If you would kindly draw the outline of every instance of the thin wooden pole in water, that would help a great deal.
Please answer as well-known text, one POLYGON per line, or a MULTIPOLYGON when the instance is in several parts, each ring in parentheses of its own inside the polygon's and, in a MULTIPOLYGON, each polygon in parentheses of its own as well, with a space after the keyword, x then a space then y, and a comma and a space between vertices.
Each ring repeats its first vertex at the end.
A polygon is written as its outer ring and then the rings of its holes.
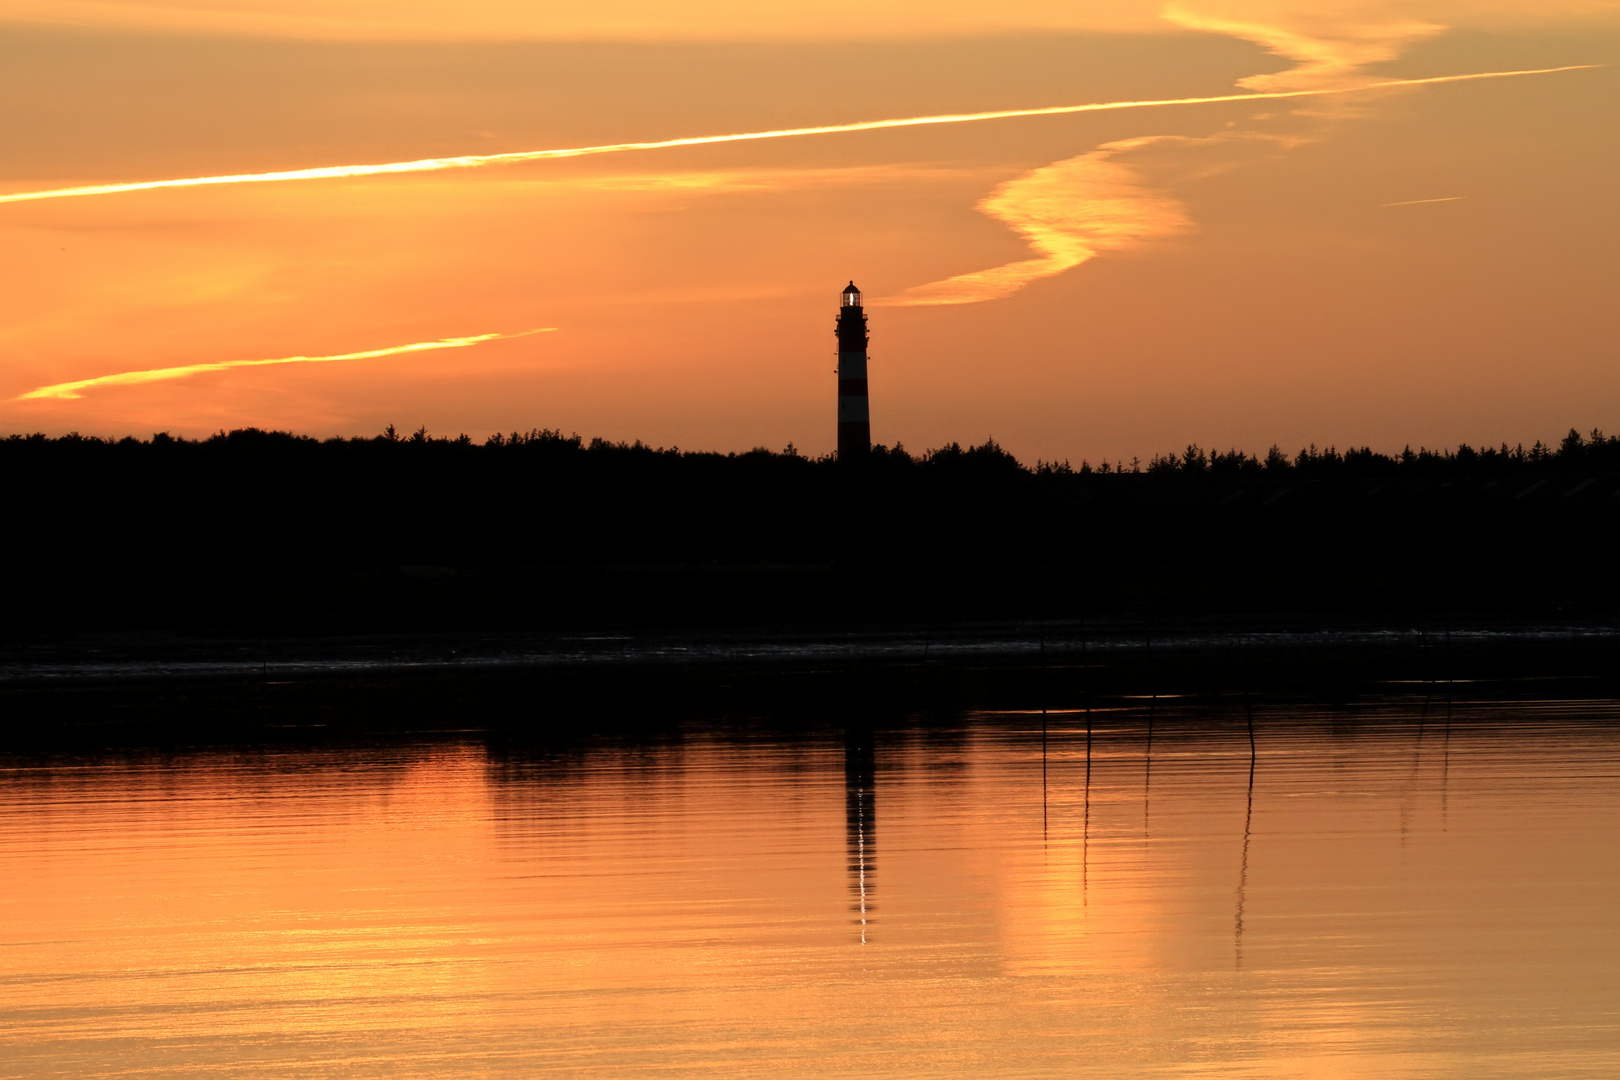
POLYGON ((265 612, 267 607, 266 582, 261 578, 260 585, 259 618, 261 633, 261 685, 267 681, 268 644, 265 612))
POLYGON ((1420 668, 1424 682, 1432 683, 1432 674, 1427 637, 1426 621, 1419 629, 1419 640, 1420 668))
POLYGON ((1454 690, 1454 663, 1451 645, 1451 635, 1449 625, 1445 633, 1445 639, 1446 661, 1448 681, 1448 708, 1449 710, 1454 690))
POLYGON ((1253 719, 1246 645, 1246 636, 1240 632, 1239 638, 1240 670, 1244 686, 1244 702, 1247 722, 1248 736, 1251 752, 1251 774, 1256 755, 1256 748, 1253 719))
POLYGON ((1039 648, 1040 652, 1040 680, 1039 689, 1041 701, 1042 729, 1041 749, 1043 812, 1043 841, 1046 836, 1048 817, 1048 712, 1046 683, 1044 617, 1040 622, 1039 648))
POLYGON ((1150 694, 1150 710, 1149 725, 1151 730, 1153 715, 1156 704, 1156 689, 1152 658, 1151 631, 1144 633, 1146 649, 1147 672, 1150 694))
POLYGON ((1081 624, 1082 649, 1083 697, 1086 721, 1085 771, 1083 805, 1082 864, 1082 906, 1088 906, 1089 836, 1089 794, 1091 778, 1093 730, 1091 711, 1091 673, 1089 665, 1089 634, 1083 618, 1081 624))
POLYGON ((1087 906, 1088 900, 1089 836, 1089 794, 1092 765, 1092 750, 1088 707, 1088 727, 1084 789, 1083 835, 1082 852, 1082 882, 1083 906, 1087 906))
POLYGON ((1448 831, 1448 807, 1447 803, 1449 766, 1449 738, 1451 722, 1451 705, 1448 699, 1444 731, 1442 762, 1442 832, 1448 831))
POLYGON ((1152 662, 1151 631, 1145 633, 1148 675, 1150 694, 1150 710, 1147 725, 1145 756, 1146 756, 1144 784, 1144 838, 1147 834, 1148 826, 1151 771, 1151 755, 1156 707, 1156 688, 1152 662))
POLYGON ((1087 748, 1087 760, 1089 765, 1092 735, 1091 696, 1091 673, 1089 665, 1089 636, 1082 622, 1082 660, 1084 704, 1086 720, 1087 748))
MULTIPOLYGON (((1420 631, 1420 656, 1423 661, 1422 667, 1426 676, 1430 674, 1428 659, 1428 649, 1426 643, 1426 632, 1420 631)), ((1425 692, 1424 708, 1428 705, 1433 693, 1433 680, 1426 677, 1424 680, 1425 692)))
POLYGON ((1153 715, 1150 709, 1145 751, 1144 790, 1144 839, 1148 837, 1150 811, 1151 777, 1153 734, 1153 715))
POLYGON ((1442 768, 1442 818, 1443 832, 1448 831, 1447 810, 1447 797, 1449 762, 1449 737, 1452 717, 1454 694, 1454 669, 1450 662, 1449 628, 1447 634, 1448 670, 1448 690, 1444 728, 1442 768))

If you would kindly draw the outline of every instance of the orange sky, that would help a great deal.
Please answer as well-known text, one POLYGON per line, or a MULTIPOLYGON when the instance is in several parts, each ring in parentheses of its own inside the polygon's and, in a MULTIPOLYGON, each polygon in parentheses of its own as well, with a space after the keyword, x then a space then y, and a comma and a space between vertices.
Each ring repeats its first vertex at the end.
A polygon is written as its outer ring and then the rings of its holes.
POLYGON ((636 142, 931 115, 1129 100, 1334 90, 1320 96, 1019 118, 639 151, 460 170, 144 191, 0 205, 0 431, 197 434, 250 423, 322 434, 370 434, 389 424, 453 435, 542 426, 689 448, 832 447, 836 292, 853 277, 872 304, 873 436, 915 448, 993 435, 1024 458, 1141 457, 1181 445, 1434 444, 1557 437, 1568 425, 1620 427, 1616 335, 1620 88, 1614 68, 1347 93, 1363 83, 1620 60, 1620 3, 1198 1, 1194 3, 747 5, 741 3, 549 5, 208 0, 166 5, 59 0, 0 0, 0 193, 636 142), (32 390, 130 372, 199 367, 199 372, 24 399, 32 390), (551 328, 556 332, 402 353, 396 347, 551 328), (314 364, 240 362, 375 354, 314 364))

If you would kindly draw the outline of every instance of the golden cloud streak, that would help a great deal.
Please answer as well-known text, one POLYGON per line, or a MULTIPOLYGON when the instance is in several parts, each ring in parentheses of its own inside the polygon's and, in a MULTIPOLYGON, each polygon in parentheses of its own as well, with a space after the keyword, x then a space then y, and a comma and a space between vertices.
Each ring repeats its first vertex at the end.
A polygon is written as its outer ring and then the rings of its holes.
POLYGON ((1181 98, 1112 102, 913 117, 743 133, 608 144, 583 147, 422 159, 402 162, 324 167, 270 172, 96 185, 0 194, 0 204, 73 197, 127 193, 172 188, 344 178, 478 168, 495 165, 650 150, 997 120, 1124 110, 1329 96, 1377 90, 1558 73, 1596 68, 1604 65, 1585 64, 1555 67, 1378 81, 1351 86, 1232 94, 1181 98))
POLYGON ((14 401, 48 399, 76 401, 84 390, 103 386, 130 385, 189 377, 193 375, 236 368, 302 363, 322 363, 376 358, 409 353, 468 347, 495 340, 514 338, 554 331, 555 326, 508 334, 494 333, 441 339, 370 350, 321 356, 297 356, 269 359, 224 361, 120 373, 41 387, 18 396, 14 401))
POLYGON ((898 296, 877 302, 886 306, 931 306, 975 303, 1004 298, 1036 280, 1061 274, 1107 251, 1120 250, 1189 230, 1191 223, 1179 201, 1147 191, 1129 166, 1112 159, 1117 155, 1157 141, 1150 137, 1105 144, 1095 151, 1049 165, 1002 184, 976 208, 1001 221, 1021 236, 1039 256, 910 288, 898 296))
POLYGON ((1464 200, 1466 196, 1443 197, 1409 200, 1380 204, 1380 206, 1386 208, 1440 203, 1464 200))
POLYGON ((1163 18, 1185 28, 1227 35, 1258 43, 1270 53, 1295 60, 1295 67, 1277 73, 1249 76, 1239 80, 1237 85, 1256 92, 1274 92, 1335 86, 1350 87, 1367 65, 1396 59, 1405 43, 1442 32, 1445 28, 1438 24, 1408 19, 1396 19, 1380 22, 1361 19, 1335 19, 1323 13, 1304 20, 1311 30, 1304 33, 1286 26, 1203 15, 1174 3, 1164 10, 1163 18))

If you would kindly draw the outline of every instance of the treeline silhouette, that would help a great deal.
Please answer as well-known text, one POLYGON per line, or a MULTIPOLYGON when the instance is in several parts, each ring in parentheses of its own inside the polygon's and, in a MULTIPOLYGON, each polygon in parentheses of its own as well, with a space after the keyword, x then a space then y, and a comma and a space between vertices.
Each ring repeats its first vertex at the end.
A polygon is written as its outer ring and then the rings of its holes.
MULTIPOLYGON (((392 425, 374 437, 317 439, 285 432, 240 429, 195 440, 158 433, 149 440, 100 438, 73 433, 53 439, 43 434, 11 435, 0 441, 0 464, 7 468, 96 467, 133 458, 166 466, 212 459, 244 464, 274 458, 290 463, 318 454, 333 463, 378 460, 482 462, 492 468, 499 459, 554 463, 572 459, 623 462, 676 461, 713 468, 718 462, 777 463, 793 469, 833 467, 834 455, 807 458, 790 445, 780 453, 759 447, 743 453, 695 452, 571 435, 548 429, 493 434, 479 444, 465 434, 452 437, 430 436, 424 428, 402 437, 392 425)), ((1290 456, 1274 444, 1263 456, 1238 450, 1206 451, 1196 444, 1142 461, 1079 465, 1041 461, 1026 467, 992 438, 978 446, 949 445, 914 456, 901 446, 875 445, 868 466, 887 470, 911 468, 1028 474, 1041 477, 1175 473, 1370 478, 1397 476, 1464 476, 1481 472, 1521 471, 1606 473, 1620 471, 1620 438, 1595 429, 1587 436, 1572 428, 1559 443, 1474 448, 1464 443, 1453 449, 1406 449, 1392 456, 1365 447, 1346 449, 1307 447, 1290 456)))
POLYGON ((1285 608, 1386 615, 1465 610, 1546 614, 1611 610, 1619 594, 1612 550, 1620 503, 1620 438, 1572 431, 1557 445, 1380 452, 1367 449, 1211 453, 1197 446, 1132 463, 1021 463, 994 441, 914 453, 881 445, 858 464, 761 449, 727 454, 662 449, 538 430, 474 439, 389 431, 372 438, 324 439, 245 428, 204 439, 13 436, 0 441, 9 524, 4 531, 11 633, 94 625, 342 629, 825 620, 850 622, 1149 610, 1218 615, 1285 608))

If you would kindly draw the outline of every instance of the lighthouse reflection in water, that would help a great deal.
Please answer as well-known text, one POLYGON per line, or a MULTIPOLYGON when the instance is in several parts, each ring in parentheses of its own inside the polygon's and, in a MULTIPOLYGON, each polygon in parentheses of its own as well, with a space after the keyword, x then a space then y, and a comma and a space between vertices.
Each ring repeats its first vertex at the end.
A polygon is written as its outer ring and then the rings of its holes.
POLYGON ((848 841, 850 881, 853 908, 858 918, 861 944, 866 944, 873 908, 875 876, 875 775, 874 732, 869 728, 852 727, 845 731, 845 765, 846 826, 848 841))

